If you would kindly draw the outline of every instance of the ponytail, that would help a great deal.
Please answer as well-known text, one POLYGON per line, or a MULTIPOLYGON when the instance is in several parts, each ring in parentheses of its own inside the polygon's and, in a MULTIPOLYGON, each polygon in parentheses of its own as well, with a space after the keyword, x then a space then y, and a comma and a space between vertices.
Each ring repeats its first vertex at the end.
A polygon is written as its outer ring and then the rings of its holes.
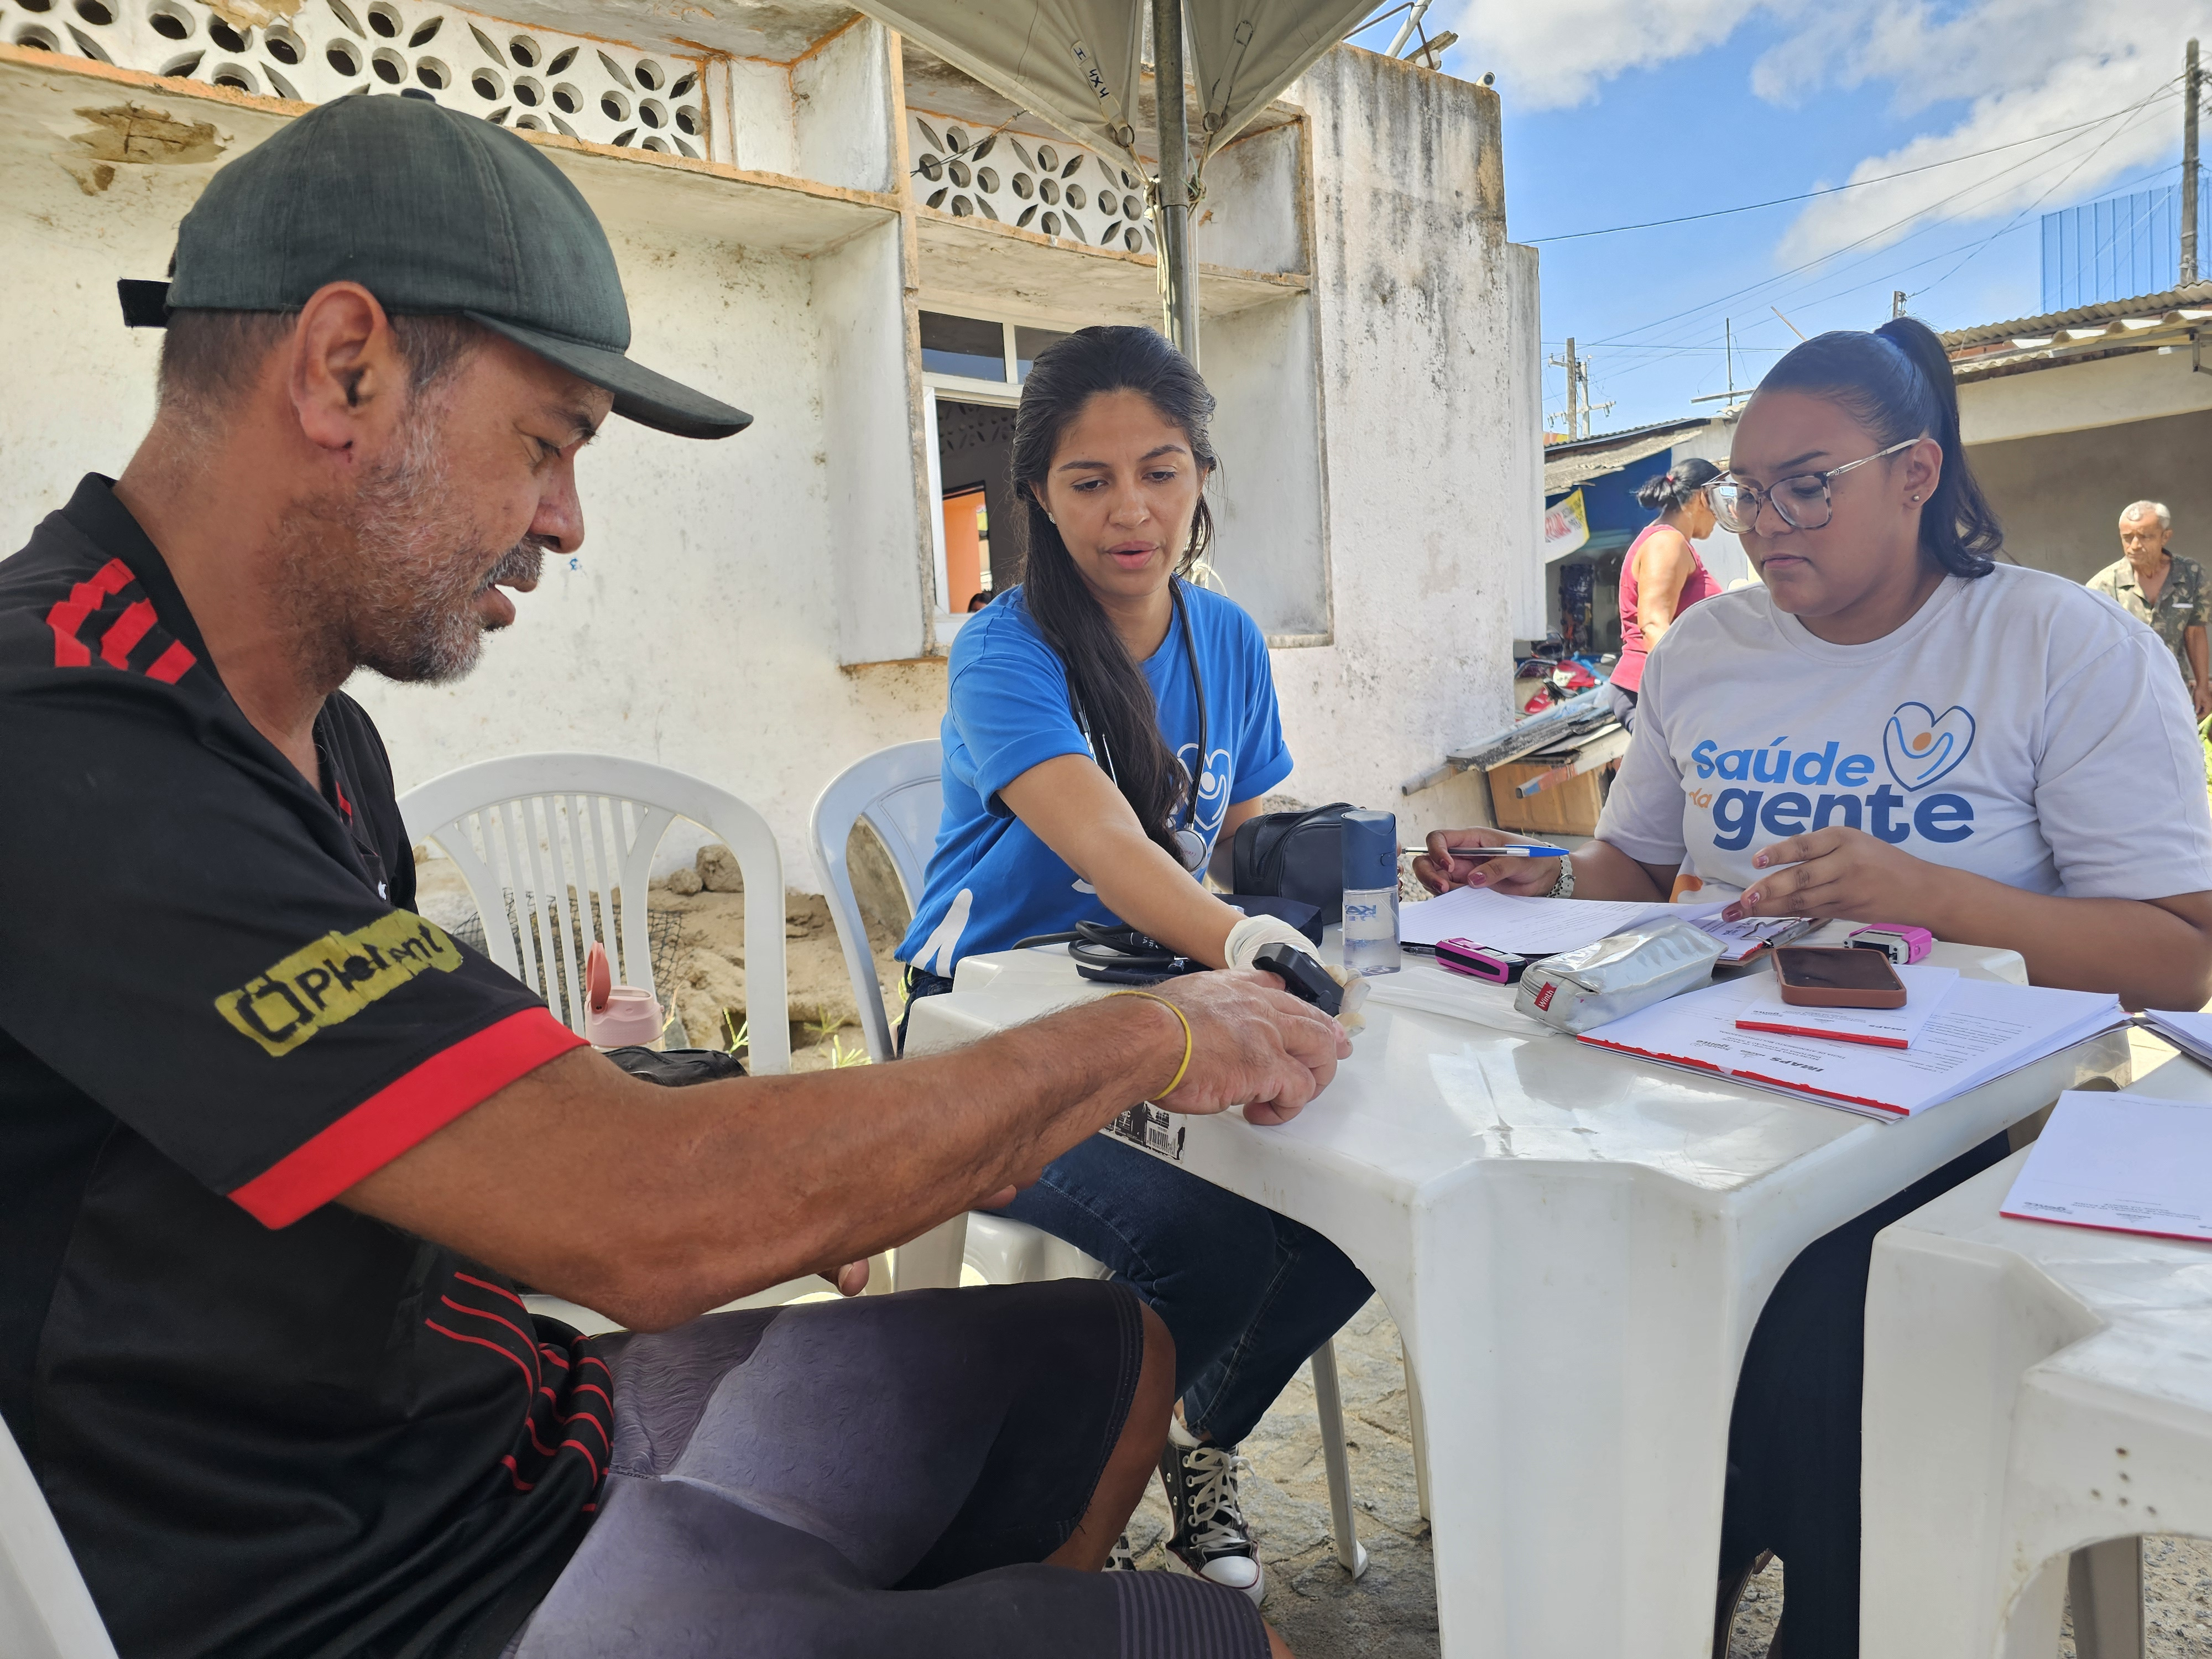
POLYGON ((1719 474, 1720 469, 1709 459, 1693 457, 1677 462, 1669 471, 1645 481, 1635 491, 1635 499, 1643 507, 1662 513, 1675 511, 1689 502, 1719 474))
POLYGON ((1761 381, 1759 391, 1791 390, 1831 399, 1852 415, 1881 447, 1924 435, 1936 441, 1943 455, 1940 479, 1921 511, 1919 547, 1948 573, 1974 579, 1989 574, 2003 542, 2001 527, 1972 471, 1963 450, 1956 387, 1948 358, 1936 332, 1916 319, 1899 316, 1872 331, 1833 331, 1805 341, 1783 357, 1761 381))

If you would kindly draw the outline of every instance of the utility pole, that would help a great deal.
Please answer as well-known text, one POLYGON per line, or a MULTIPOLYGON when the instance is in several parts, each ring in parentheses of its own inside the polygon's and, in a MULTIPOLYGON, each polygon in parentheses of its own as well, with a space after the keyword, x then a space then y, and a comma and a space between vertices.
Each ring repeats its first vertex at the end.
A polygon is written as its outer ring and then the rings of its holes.
POLYGON ((1579 428, 1579 368, 1574 336, 1566 339, 1564 356, 1553 356, 1547 359, 1552 365, 1563 368, 1565 372, 1566 391, 1566 404, 1565 416, 1568 438, 1571 441, 1582 435, 1579 428))
POLYGON ((1567 436, 1570 441, 1591 436, 1590 416, 1598 410, 1610 410, 1615 405, 1613 400, 1597 403, 1589 397, 1589 361, 1577 356, 1575 337, 1566 339, 1564 356, 1550 356, 1547 362, 1565 370, 1567 436))
POLYGON ((2197 40, 2189 40, 2185 49, 2184 139, 2181 186, 2179 283, 2185 286, 2198 280, 2200 229, 2198 222, 2199 180, 2198 109, 2203 84, 2197 40))
POLYGON ((1907 313, 1906 310, 1908 296, 1905 290, 1893 290, 1892 319, 1904 318, 1907 313))
POLYGON ((1723 410, 1723 418, 1727 418, 1738 399, 1738 394, 1734 386, 1733 365, 1732 319, 1724 319, 1724 349, 1728 390, 1722 394, 1708 394, 1691 398, 1690 402, 1724 401, 1730 407, 1723 410))

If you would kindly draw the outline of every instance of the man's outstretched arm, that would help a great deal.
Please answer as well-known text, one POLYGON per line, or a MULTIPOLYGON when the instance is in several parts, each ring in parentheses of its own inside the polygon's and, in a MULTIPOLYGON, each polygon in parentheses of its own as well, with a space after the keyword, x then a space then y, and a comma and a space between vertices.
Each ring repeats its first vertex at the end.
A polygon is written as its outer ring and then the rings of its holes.
MULTIPOLYGON (((868 1257, 1021 1181, 1138 1101, 1165 1091, 1184 1054, 1183 1024, 1153 1000, 1119 996, 1053 1016, 949 1054, 860 1068, 665 1089, 631 1078, 598 1054, 575 1050, 520 1079, 340 1195, 348 1206, 444 1244, 637 1329, 661 1329, 774 1283, 868 1257)), ((1287 1119, 1328 1083, 1349 1045, 1337 1024, 1261 975, 1211 974, 1161 986, 1191 1024, 1190 1066, 1168 1103, 1176 1110, 1204 1114, 1248 1103, 1255 1121, 1287 1119)))

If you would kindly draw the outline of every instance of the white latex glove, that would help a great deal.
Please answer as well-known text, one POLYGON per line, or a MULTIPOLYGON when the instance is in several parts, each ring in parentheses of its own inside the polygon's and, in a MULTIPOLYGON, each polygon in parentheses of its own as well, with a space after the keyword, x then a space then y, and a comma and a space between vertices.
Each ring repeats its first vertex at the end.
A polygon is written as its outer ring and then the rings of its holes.
POLYGON ((1313 957, 1344 990, 1344 1000, 1336 1018, 1349 1034, 1364 1029, 1364 1018, 1359 1009, 1370 988, 1364 979, 1325 963, 1311 940, 1279 918, 1263 914, 1245 916, 1231 928, 1224 949, 1229 968, 1252 970, 1257 953, 1269 945, 1282 944, 1313 957))

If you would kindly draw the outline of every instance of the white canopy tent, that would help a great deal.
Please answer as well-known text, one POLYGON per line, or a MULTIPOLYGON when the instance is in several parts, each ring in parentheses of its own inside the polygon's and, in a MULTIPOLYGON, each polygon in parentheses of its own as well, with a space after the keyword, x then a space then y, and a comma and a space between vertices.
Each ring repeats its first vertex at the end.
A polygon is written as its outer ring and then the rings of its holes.
POLYGON ((1081 143, 1125 155, 1148 177, 1166 332, 1194 362, 1198 357, 1196 272, 1189 237, 1188 208, 1201 192, 1204 161, 1375 7, 1376 0, 856 0, 866 11, 1081 143), (1200 116, 1194 155, 1186 99, 1167 94, 1156 98, 1158 168, 1153 175, 1139 154, 1137 128, 1148 20, 1158 46, 1153 68, 1158 88, 1184 86, 1187 41, 1200 116))

